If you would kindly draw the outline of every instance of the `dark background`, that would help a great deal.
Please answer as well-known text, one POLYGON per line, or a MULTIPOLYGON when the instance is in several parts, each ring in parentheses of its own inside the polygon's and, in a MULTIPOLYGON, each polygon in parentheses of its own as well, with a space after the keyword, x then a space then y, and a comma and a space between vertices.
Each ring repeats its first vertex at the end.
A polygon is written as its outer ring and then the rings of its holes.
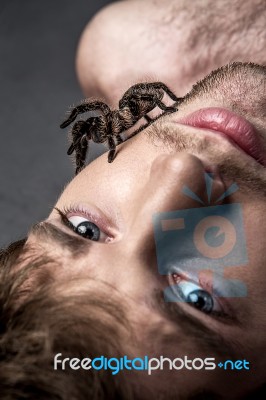
POLYGON ((84 97, 79 87, 75 74, 75 55, 79 37, 86 24, 97 11, 112 1, 104 0, 0 0, 0 167, 0 247, 25 235, 31 225, 47 216, 64 186, 74 174, 74 168, 67 154, 67 129, 61 131, 58 126, 62 121, 69 106, 79 103, 84 97))

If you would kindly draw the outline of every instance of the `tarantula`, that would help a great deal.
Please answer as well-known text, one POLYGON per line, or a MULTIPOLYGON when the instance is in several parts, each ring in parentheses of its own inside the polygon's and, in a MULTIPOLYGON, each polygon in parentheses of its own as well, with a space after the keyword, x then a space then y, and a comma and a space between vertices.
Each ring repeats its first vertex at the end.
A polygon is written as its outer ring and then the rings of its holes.
POLYGON ((100 115, 95 116, 91 116, 85 120, 82 120, 75 123, 72 129, 72 142, 66 154, 71 155, 75 150, 76 162, 76 174, 80 172, 84 167, 88 146, 88 141, 91 140, 97 143, 102 143, 107 142, 109 148, 108 161, 110 163, 114 160, 116 152, 116 146, 126 140, 134 136, 157 119, 163 115, 177 111, 177 106, 182 99, 176 97, 166 85, 161 82, 155 82, 151 83, 140 83, 133 86, 126 91, 120 101, 118 110, 111 110, 109 106, 103 102, 94 100, 81 104, 74 108, 67 119, 60 125, 60 128, 65 128, 74 121, 79 114, 95 111, 100 112, 100 115), (122 132, 127 130, 136 124, 142 118, 146 119, 146 123, 136 130, 127 138, 124 141, 121 136, 122 132), (166 106, 162 101, 165 92, 175 103, 171 106, 166 106), (156 107, 157 106, 164 112, 153 118, 147 115, 151 111, 156 107))

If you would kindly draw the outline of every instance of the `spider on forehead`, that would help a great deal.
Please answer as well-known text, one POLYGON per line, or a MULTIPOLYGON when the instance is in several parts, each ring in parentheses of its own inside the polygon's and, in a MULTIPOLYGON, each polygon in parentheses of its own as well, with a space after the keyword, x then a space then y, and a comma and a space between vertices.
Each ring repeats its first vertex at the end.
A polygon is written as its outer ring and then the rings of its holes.
POLYGON ((72 138, 72 142, 67 152, 70 156, 75 150, 76 172, 77 175, 84 167, 90 139, 96 143, 107 143, 109 149, 108 158, 109 164, 114 160, 116 153, 116 146, 134 136, 160 117, 167 114, 177 111, 177 106, 182 100, 182 98, 178 98, 163 82, 154 82, 152 83, 141 83, 134 85, 128 89, 120 100, 118 110, 111 110, 107 104, 101 101, 96 100, 92 100, 79 105, 74 108, 67 119, 60 125, 60 128, 65 128, 75 120, 78 115, 87 112, 97 111, 101 114, 96 116, 91 116, 85 120, 78 121, 74 124, 71 132, 72 138), (123 140, 121 136, 122 133, 135 125, 141 118, 145 119, 146 123, 132 133, 129 137, 123 140), (153 118, 147 115, 151 111, 157 106, 164 112, 153 118), (166 106, 162 101, 165 93, 175 102, 172 106, 166 106))

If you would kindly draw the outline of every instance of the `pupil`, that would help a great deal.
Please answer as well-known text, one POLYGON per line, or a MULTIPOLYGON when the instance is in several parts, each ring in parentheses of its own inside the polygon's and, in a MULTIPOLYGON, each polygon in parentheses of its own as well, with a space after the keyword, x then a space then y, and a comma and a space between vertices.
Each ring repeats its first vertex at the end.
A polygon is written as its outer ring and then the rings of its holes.
POLYGON ((213 300, 210 294, 207 292, 203 290, 194 290, 188 295, 188 299, 187 301, 191 303, 191 305, 200 310, 206 313, 210 313, 212 311, 213 307, 213 300))
POLYGON ((77 226, 76 231, 82 236, 91 240, 98 241, 100 237, 100 230, 94 223, 87 221, 83 221, 77 226))

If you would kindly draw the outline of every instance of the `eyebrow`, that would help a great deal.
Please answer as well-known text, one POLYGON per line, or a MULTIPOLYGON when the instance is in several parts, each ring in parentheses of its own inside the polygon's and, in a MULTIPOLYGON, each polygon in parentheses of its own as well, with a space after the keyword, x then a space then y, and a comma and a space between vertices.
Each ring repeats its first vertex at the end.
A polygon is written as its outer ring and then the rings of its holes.
MULTIPOLYGON (((241 342, 234 338, 234 341, 229 341, 219 332, 215 329, 213 329, 204 322, 184 309, 179 302, 166 302, 162 290, 156 289, 153 294, 152 301, 152 305, 149 301, 149 307, 158 312, 159 307, 159 313, 165 317, 167 321, 176 325, 178 332, 181 329, 186 337, 193 337, 196 343, 198 343, 201 350, 212 351, 220 356, 226 357, 227 356, 237 356, 238 352, 243 352, 243 346, 241 342)), ((177 333, 172 333, 165 336, 164 341, 169 344, 171 342, 176 345, 177 333)))
MULTIPOLYGON (((168 322, 176 325, 177 330, 181 329, 186 337, 194 338, 195 342, 199 344, 200 349, 208 351, 212 350, 217 354, 223 356, 231 356, 236 355, 236 349, 242 351, 243 347, 240 341, 234 340, 234 343, 228 342, 220 333, 206 325, 203 321, 184 310, 180 303, 176 302, 169 302, 165 301, 163 293, 160 289, 155 289, 152 295, 152 299, 147 300, 147 306, 154 311, 158 312, 165 317, 168 322)), ((73 257, 77 258, 85 254, 87 254, 93 242, 87 241, 79 237, 66 232, 57 226, 47 221, 43 221, 33 226, 30 231, 37 239, 52 241, 59 245, 62 250, 67 249, 73 257)), ((171 342, 176 345, 177 336, 176 332, 169 335, 164 335, 163 340, 168 344, 171 342)), ((157 331, 153 333, 157 335, 157 331)))
POLYGON ((47 221, 43 221, 36 224, 31 228, 30 233, 34 235, 37 239, 49 241, 53 241, 63 250, 68 250, 72 256, 76 258, 88 253, 89 249, 91 248, 92 242, 87 240, 85 240, 76 235, 69 233, 55 225, 47 221))

